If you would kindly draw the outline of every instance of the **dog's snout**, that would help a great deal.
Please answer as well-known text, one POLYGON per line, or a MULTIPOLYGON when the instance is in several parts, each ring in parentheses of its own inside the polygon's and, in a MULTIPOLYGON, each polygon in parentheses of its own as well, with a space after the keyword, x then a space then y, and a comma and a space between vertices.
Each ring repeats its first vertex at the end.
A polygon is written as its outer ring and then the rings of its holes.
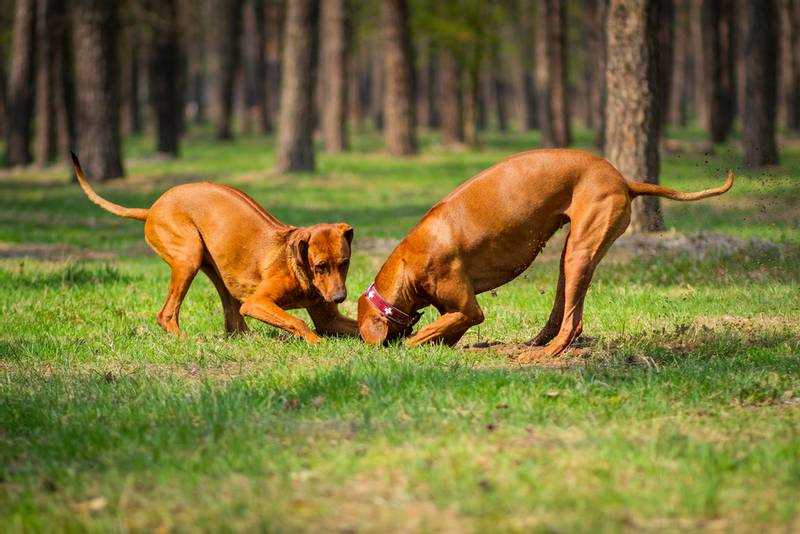
POLYGON ((345 290, 340 290, 333 294, 331 298, 332 301, 338 304, 343 302, 346 298, 347 294, 345 290))

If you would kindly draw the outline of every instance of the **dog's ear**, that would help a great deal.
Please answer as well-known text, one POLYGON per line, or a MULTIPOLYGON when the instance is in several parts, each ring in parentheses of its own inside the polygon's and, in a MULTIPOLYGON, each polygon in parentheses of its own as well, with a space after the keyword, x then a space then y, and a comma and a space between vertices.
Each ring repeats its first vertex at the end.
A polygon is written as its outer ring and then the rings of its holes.
POLYGON ((352 244, 352 240, 354 235, 354 230, 352 226, 346 223, 339 223, 338 227, 339 227, 342 232, 343 237, 346 239, 349 245, 352 244))
POLYGON ((308 250, 311 234, 309 229, 305 228, 297 228, 292 233, 290 237, 290 242, 292 254, 297 265, 301 267, 306 267, 308 264, 308 250))

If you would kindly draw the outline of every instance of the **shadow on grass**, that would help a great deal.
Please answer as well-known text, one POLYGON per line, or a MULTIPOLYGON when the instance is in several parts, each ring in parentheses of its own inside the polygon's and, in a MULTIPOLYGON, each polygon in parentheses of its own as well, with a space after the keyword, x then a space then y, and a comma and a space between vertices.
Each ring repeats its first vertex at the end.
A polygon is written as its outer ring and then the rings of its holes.
POLYGON ((21 287, 31 288, 58 287, 78 287, 88 285, 122 283, 129 283, 140 278, 122 272, 113 266, 105 263, 100 264, 92 263, 70 263, 51 271, 26 270, 24 264, 15 270, 0 269, 0 287, 6 286, 10 288, 21 287))

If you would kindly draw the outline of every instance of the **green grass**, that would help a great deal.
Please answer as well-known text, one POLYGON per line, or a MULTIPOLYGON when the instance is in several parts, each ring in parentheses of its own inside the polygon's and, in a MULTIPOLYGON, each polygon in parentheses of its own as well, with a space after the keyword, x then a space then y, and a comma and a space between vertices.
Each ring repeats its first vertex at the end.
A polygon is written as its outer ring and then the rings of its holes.
MULTIPOLYGON (((212 530, 610 531, 652 529, 797 530, 800 526, 800 321, 797 308, 800 278, 800 149, 791 145, 782 153, 782 165, 763 173, 743 172, 730 195, 696 204, 663 203, 668 227, 683 233, 709 232, 772 241, 778 249, 753 248, 699 260, 677 254, 636 258, 614 253, 600 267, 587 299, 584 333, 590 336, 588 352, 563 369, 514 367, 496 352, 433 347, 373 349, 355 340, 330 340, 314 348, 252 321, 253 334, 232 339, 222 335, 222 314, 215 291, 205 277, 196 278, 182 311, 183 340, 166 336, 154 323, 169 281, 167 268, 143 246, 141 223, 117 219, 91 205, 68 180, 66 167, 6 172, 0 180, 0 531, 201 529, 212 530)), ((129 178, 99 187, 104 195, 124 205, 145 206, 173 183, 208 178, 243 188, 284 221, 299 224, 345 219, 357 228, 346 313, 355 314, 354 297, 368 284, 384 257, 366 250, 371 237, 400 238, 429 206, 470 175, 509 154, 536 145, 536 136, 490 135, 480 151, 451 153, 426 136, 422 155, 405 160, 389 159, 374 136, 358 136, 352 154, 319 156, 319 172, 286 177, 272 173, 272 139, 251 137, 222 146, 199 132, 185 144, 183 158, 173 161, 153 160, 148 139, 131 139, 126 147, 129 178)), ((556 280, 555 251, 549 251, 523 277, 480 299, 488 319, 465 339, 520 342, 530 338, 547 318, 556 280)), ((718 184, 728 166, 738 170, 740 155, 732 145, 710 154, 664 156, 662 182, 688 191, 718 184)), ((688 141, 701 139, 696 131, 674 133, 688 141)))

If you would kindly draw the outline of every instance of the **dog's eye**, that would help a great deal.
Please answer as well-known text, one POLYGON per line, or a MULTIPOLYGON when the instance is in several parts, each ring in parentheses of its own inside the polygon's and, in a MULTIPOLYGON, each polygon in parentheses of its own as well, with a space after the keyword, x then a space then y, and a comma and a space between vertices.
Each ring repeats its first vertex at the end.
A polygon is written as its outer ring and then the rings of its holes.
POLYGON ((319 263, 321 264, 317 264, 314 268, 314 271, 318 273, 322 273, 326 271, 328 269, 328 265, 325 263, 319 263))

